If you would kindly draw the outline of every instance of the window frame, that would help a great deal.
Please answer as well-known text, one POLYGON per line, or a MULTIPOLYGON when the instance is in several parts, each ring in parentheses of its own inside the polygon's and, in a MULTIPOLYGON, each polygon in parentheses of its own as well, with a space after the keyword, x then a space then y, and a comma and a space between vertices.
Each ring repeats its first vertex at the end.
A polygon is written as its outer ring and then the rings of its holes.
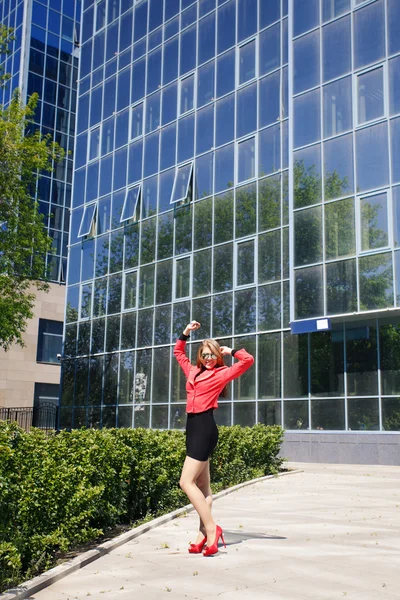
POLYGON ((120 223, 128 223, 126 222, 137 223, 140 219, 140 214, 142 195, 142 184, 140 183, 135 185, 127 187, 122 211, 120 219, 120 223), (132 215, 128 216, 124 216, 128 202, 128 197, 131 192, 137 188, 137 194, 132 215))
POLYGON ((192 71, 179 78, 178 101, 178 117, 185 116, 196 110, 197 90, 197 75, 195 71, 192 71), (190 79, 188 78, 193 78, 193 101, 192 108, 182 111, 182 88, 185 80, 190 79))
POLYGON ((357 256, 363 256, 377 254, 390 250, 393 246, 393 218, 392 199, 391 188, 383 188, 372 192, 368 192, 364 194, 360 194, 356 196, 356 248, 357 256), (362 220, 361 201, 369 198, 373 198, 386 193, 386 214, 387 236, 388 240, 386 245, 375 248, 362 249, 362 245, 363 232, 362 225, 362 220), (357 229, 359 233, 357 236, 357 229))
POLYGON ((258 285, 258 251, 257 236, 253 235, 239 240, 234 240, 233 260, 235 266, 233 276, 233 289, 236 290, 247 289, 245 288, 253 287, 258 285), (239 246, 248 243, 253 241, 253 248, 254 252, 253 265, 254 268, 253 273, 253 281, 248 283, 242 284, 238 283, 238 268, 239 264, 238 260, 239 246))
POLYGON ((190 299, 192 295, 193 271, 193 253, 187 255, 181 256, 174 258, 173 269, 173 286, 172 295, 173 301, 180 301, 190 299), (177 272, 177 266, 179 262, 185 260, 189 260, 189 288, 188 295, 182 296, 177 296, 177 285, 178 281, 177 272))
POLYGON ((38 327, 38 338, 37 343, 36 362, 40 364, 53 364, 58 365, 60 364, 57 355, 58 354, 62 354, 63 332, 64 328, 62 321, 57 321, 54 319, 45 319, 39 318, 38 327), (59 339, 60 345, 59 352, 56 355, 55 360, 43 360, 44 349, 44 345, 43 341, 46 335, 50 339, 59 339), (61 333, 52 333, 44 331, 45 327, 45 323, 49 322, 53 323, 58 323, 61 327, 61 333))
POLYGON ((387 92, 389 83, 388 78, 388 73, 387 62, 381 62, 372 66, 370 66, 355 73, 353 73, 353 112, 355 123, 355 129, 359 129, 381 121, 389 117, 389 95, 387 92), (359 92, 358 87, 359 77, 371 72, 378 70, 378 69, 382 69, 383 75, 383 114, 375 118, 361 122, 359 120, 359 92))
POLYGON ((234 167, 235 181, 235 185, 240 185, 251 182, 255 181, 257 179, 258 171, 258 162, 259 158, 258 153, 259 148, 258 135, 259 134, 255 133, 236 141, 235 148, 236 151, 234 159, 234 167), (254 139, 254 175, 248 179, 239 180, 239 146, 242 144, 254 139))
POLYGON ((237 59, 236 78, 236 90, 256 80, 259 76, 259 47, 258 40, 257 36, 252 36, 251 38, 247 39, 238 46, 236 52, 237 56, 236 61, 237 59), (240 62, 241 56, 241 51, 244 47, 250 45, 248 44, 254 43, 254 54, 255 52, 254 61, 254 69, 255 73, 253 77, 245 81, 241 82, 240 79, 241 66, 240 62))
POLYGON ((102 128, 99 123, 97 125, 89 129, 88 133, 87 156, 87 164, 91 163, 97 160, 101 157, 101 147, 102 139, 101 141, 102 132, 102 128), (98 150, 96 156, 91 157, 92 135, 98 130, 98 150))
POLYGON ((190 185, 193 191, 194 164, 193 160, 182 165, 177 166, 176 169, 173 187, 171 192, 170 205, 175 206, 179 206, 183 205, 190 204, 191 200, 189 197, 190 185), (180 172, 188 167, 190 167, 189 173, 186 186, 186 191, 185 195, 178 198, 174 199, 175 195, 175 191, 177 184, 180 172))
POLYGON ((127 313, 125 312, 133 311, 138 309, 139 279, 139 268, 134 268, 122 273, 123 274, 122 289, 122 293, 121 312, 127 313), (125 307, 126 291, 126 277, 133 273, 136 273, 136 289, 135 300, 136 298, 135 306, 129 307, 125 307))
POLYGON ((97 229, 97 201, 91 203, 84 206, 84 210, 82 216, 80 225, 77 237, 86 239, 90 237, 91 238, 95 237, 97 229), (87 223, 86 231, 82 231, 86 216, 91 209, 93 211, 91 217, 89 215, 89 220, 87 223))
MULTIPOLYGON (((129 126, 129 141, 136 140, 140 138, 143 138, 145 125, 145 98, 131 105, 130 109, 129 126), (140 106, 142 106, 142 114, 141 133, 133 137, 133 111, 140 106)), ((161 116, 160 119, 161 122, 161 116)))

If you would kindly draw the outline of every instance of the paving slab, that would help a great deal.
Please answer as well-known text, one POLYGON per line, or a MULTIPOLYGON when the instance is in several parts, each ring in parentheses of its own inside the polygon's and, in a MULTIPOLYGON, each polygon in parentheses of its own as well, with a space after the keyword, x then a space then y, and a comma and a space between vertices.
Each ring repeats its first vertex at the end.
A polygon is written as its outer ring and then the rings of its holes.
POLYGON ((289 476, 270 478, 236 490, 216 500, 213 507, 214 517, 224 530, 227 549, 222 547, 215 557, 187 554, 187 544, 195 539, 197 524, 195 512, 188 513, 158 526, 129 541, 43 590, 29 596, 30 600, 122 600, 136 598, 142 600, 175 599, 203 600, 207 599, 240 600, 254 599, 285 600, 400 600, 400 467, 388 466, 311 464, 289 463, 290 467, 298 470, 289 476))

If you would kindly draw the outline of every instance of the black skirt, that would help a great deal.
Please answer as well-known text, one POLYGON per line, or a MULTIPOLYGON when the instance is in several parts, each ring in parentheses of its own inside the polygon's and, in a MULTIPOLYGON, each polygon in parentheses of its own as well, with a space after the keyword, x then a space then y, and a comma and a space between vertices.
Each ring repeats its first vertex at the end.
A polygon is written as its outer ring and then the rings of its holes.
POLYGON ((214 418, 214 408, 201 413, 188 413, 186 427, 186 455, 191 458, 201 461, 207 461, 218 443, 218 430, 214 418))

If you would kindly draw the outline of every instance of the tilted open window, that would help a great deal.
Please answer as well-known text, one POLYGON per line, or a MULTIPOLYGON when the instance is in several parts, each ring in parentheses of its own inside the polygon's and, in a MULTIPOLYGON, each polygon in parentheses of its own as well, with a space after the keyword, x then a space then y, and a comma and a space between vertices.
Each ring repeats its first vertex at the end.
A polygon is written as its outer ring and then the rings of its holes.
POLYGON ((179 167, 176 172, 174 184, 171 196, 170 204, 178 204, 176 203, 185 204, 191 202, 192 190, 193 162, 179 167))
POLYGON ((137 185, 127 189, 121 219, 121 223, 129 220, 138 221, 140 217, 140 213, 141 185, 137 185))
POLYGON ((85 206, 80 227, 79 230, 78 237, 92 237, 96 234, 96 229, 97 204, 94 203, 89 205, 85 206))

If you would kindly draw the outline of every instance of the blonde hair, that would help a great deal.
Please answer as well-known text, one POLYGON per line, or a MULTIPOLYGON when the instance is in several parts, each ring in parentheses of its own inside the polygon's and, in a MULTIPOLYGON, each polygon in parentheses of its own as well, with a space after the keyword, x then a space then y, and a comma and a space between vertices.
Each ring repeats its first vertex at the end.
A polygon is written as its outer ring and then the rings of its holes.
POLYGON ((219 343, 213 339, 204 339, 199 348, 197 353, 196 364, 199 368, 203 367, 202 359, 202 355, 204 347, 208 346, 213 354, 217 357, 217 366, 219 367, 224 366, 223 356, 221 352, 219 343))

